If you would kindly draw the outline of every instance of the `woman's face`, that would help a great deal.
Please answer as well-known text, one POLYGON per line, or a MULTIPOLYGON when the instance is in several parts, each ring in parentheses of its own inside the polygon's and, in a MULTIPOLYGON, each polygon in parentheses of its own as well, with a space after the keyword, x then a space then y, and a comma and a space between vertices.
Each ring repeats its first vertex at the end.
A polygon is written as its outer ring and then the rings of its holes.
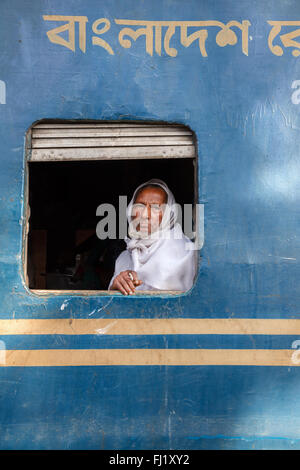
POLYGON ((138 194, 133 205, 132 216, 133 220, 135 220, 136 230, 146 234, 150 234, 154 232, 158 229, 161 222, 162 221, 164 204, 168 203, 167 202, 167 196, 164 190, 159 187, 155 188, 151 187, 144 187, 138 194))

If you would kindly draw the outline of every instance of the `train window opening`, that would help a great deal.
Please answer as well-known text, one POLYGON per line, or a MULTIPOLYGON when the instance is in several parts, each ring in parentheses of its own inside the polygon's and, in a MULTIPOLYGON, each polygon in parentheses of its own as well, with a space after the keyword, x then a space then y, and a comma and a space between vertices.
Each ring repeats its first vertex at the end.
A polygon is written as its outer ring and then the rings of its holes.
MULTIPOLYGON (((128 204, 137 186, 153 178, 158 178, 165 181, 174 194, 177 203, 183 208, 184 204, 194 205, 196 200, 196 164, 194 143, 192 152, 187 147, 188 139, 180 140, 183 135, 177 135, 178 149, 170 150, 174 136, 167 126, 156 127, 153 136, 153 125, 145 125, 141 134, 135 139, 136 127, 128 127, 126 137, 133 144, 128 146, 122 135, 118 142, 117 137, 126 133, 123 126, 92 128, 82 126, 76 129, 73 124, 55 124, 51 123, 37 129, 47 131, 39 133, 32 132, 36 127, 31 128, 27 144, 27 227, 25 239, 25 248, 24 267, 27 286, 36 293, 50 292, 75 291, 106 293, 111 279, 114 273, 115 262, 120 253, 126 249, 126 243, 120 235, 120 196, 126 196, 128 204), (101 217, 97 216, 97 208, 102 204, 109 204, 116 208, 116 236, 103 239, 98 237, 96 229, 101 217), (160 142, 155 143, 155 138, 160 128, 166 132, 160 142), (160 147, 168 153, 166 157, 161 150, 156 147, 160 147), (33 140, 38 135, 39 142, 33 140), (166 140, 170 132, 171 138, 166 140), (107 133, 111 136, 103 137, 107 133), (120 143, 125 143, 121 148, 120 143)), ((184 137, 192 135, 187 132, 184 137)), ((109 291, 112 295, 116 291, 109 291)))

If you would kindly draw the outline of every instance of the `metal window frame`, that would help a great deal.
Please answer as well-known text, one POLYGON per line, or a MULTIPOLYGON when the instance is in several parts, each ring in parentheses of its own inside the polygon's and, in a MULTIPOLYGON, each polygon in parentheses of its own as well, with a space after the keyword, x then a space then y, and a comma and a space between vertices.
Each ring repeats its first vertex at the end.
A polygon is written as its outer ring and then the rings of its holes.
MULTIPOLYGON (((79 120, 71 121, 43 120, 32 124, 26 133, 25 144, 25 204, 26 212, 24 220, 23 239, 23 273, 25 287, 30 293, 39 297, 44 296, 48 297, 61 295, 76 296, 123 296, 118 291, 100 290, 63 290, 35 289, 29 288, 29 281, 27 272, 28 250, 29 216, 29 178, 28 163, 39 162, 110 160, 133 160, 156 159, 161 160, 178 158, 193 159, 194 173, 194 185, 195 203, 198 199, 197 168, 198 167, 196 138, 194 132, 186 126, 179 124, 171 124, 163 122, 119 121, 83 121, 79 120)), ((188 293, 183 291, 140 291, 135 292, 135 296, 155 297, 160 296, 181 296, 188 293)))

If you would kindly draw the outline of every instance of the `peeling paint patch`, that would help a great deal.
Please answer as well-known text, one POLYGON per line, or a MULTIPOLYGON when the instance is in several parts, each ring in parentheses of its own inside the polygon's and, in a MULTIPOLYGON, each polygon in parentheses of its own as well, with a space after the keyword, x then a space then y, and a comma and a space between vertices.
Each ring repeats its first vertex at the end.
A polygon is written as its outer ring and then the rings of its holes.
POLYGON ((6 83, 4 81, 0 80, 0 104, 6 104, 6 83))
POLYGON ((69 300, 65 300, 62 305, 61 304, 60 310, 64 310, 68 305, 69 304, 69 300))
POLYGON ((118 321, 115 321, 109 324, 105 327, 100 329, 95 330, 96 332, 96 334, 101 335, 106 334, 108 330, 112 328, 117 322, 118 321))

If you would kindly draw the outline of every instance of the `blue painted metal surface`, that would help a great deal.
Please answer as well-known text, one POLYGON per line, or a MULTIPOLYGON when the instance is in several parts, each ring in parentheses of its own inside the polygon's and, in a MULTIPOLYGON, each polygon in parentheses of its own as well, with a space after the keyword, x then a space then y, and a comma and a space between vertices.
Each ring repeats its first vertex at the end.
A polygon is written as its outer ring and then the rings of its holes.
MULTIPOLYGON (((299 235, 300 108, 292 84, 300 78, 300 58, 292 55, 291 48, 285 47, 281 56, 275 55, 267 43, 271 27, 268 21, 300 21, 300 6, 297 0, 267 1, 251 0, 162 0, 143 1, 93 0, 88 2, 1 0, 1 25, 0 80, 7 85, 0 106, 1 167, 0 178, 0 277, 1 319, 26 319, 87 318, 96 309, 95 318, 220 318, 299 319, 300 240, 299 235), (24 286, 22 268, 22 233, 24 222, 24 140, 26 131, 32 123, 44 118, 59 119, 138 120, 176 122, 190 126, 197 135, 199 160, 199 202, 205 205, 205 239, 198 278, 191 292, 181 297, 137 298, 114 297, 106 311, 107 296, 35 296, 24 286), (202 56, 196 41, 186 49, 180 44, 178 32, 171 41, 178 51, 177 57, 146 53, 144 37, 134 41, 130 49, 122 48, 118 40, 119 27, 113 22, 115 18, 123 19, 167 21, 250 21, 248 56, 242 52, 241 36, 235 46, 219 47, 210 28, 206 45, 207 57, 202 56), (49 41, 46 32, 60 24, 43 21, 43 15, 75 15, 88 17, 86 51, 80 50, 77 41, 75 51, 49 41), (103 17, 110 19, 111 29, 101 37, 110 44, 115 54, 92 44, 92 22, 103 17), (66 309, 60 308, 67 299, 66 309)), ((1 396, 0 413, 0 448, 5 449, 251 449, 300 449, 300 404, 298 396, 300 371, 297 367, 213 366, 163 366, 2 367, 0 371, 1 396)), ((298 336, 294 335, 272 336, 197 335, 183 336, 51 336, 9 335, 1 338, 9 349, 170 348, 243 349, 289 349, 298 336)))

